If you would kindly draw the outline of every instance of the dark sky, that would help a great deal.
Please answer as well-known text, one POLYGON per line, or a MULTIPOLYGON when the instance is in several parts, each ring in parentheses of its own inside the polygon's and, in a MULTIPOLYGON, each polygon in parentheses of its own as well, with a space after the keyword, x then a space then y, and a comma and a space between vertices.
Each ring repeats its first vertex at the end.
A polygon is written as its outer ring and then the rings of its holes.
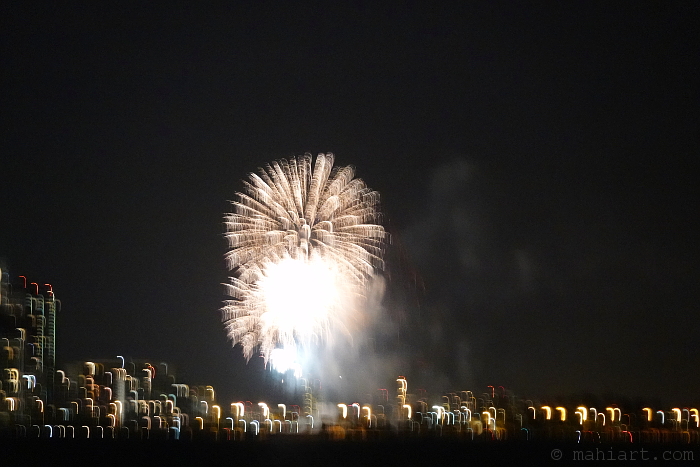
POLYGON ((399 350, 412 361, 405 372, 410 382, 429 379, 445 389, 478 389, 500 384, 524 395, 614 392, 697 404, 700 378, 696 333, 700 326, 697 234, 699 111, 699 7, 697 2, 552 2, 547 8, 512 2, 467 7, 408 2, 401 6, 379 7, 370 2, 341 6, 322 2, 278 8, 273 2, 216 9, 99 5, 88 2, 78 7, 15 4, 0 6, 0 253, 14 274, 52 285, 63 306, 58 326, 58 353, 62 361, 127 355, 172 361, 189 381, 213 384, 226 394, 253 390, 259 377, 228 344, 218 314, 226 278, 222 216, 247 174, 270 160, 305 153, 334 152, 339 165, 355 164, 358 175, 381 194, 386 226, 393 236, 386 310, 406 336, 399 350))

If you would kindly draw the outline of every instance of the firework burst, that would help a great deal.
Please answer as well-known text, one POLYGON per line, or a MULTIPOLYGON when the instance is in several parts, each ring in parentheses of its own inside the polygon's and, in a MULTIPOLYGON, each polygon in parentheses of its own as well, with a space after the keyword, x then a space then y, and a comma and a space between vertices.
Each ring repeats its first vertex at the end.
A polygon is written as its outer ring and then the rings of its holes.
POLYGON ((232 274, 227 289, 229 297, 222 309, 224 325, 233 344, 241 344, 244 355, 248 360, 258 348, 266 361, 277 347, 292 349, 322 342, 332 344, 335 337, 341 335, 349 336, 363 324, 361 305, 368 282, 378 270, 383 268, 382 256, 386 234, 378 222, 379 194, 367 187, 361 179, 354 178, 353 166, 333 167, 334 155, 320 153, 314 163, 310 154, 290 159, 272 162, 244 181, 244 191, 236 194, 233 212, 225 216, 226 234, 230 247, 224 258, 232 274))

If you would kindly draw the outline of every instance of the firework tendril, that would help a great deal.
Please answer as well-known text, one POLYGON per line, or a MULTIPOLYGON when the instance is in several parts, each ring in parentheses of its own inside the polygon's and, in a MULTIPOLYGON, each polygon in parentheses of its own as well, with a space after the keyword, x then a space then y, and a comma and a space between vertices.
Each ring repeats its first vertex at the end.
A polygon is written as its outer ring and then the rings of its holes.
POLYGON ((334 155, 329 153, 317 155, 315 162, 310 154, 270 163, 244 181, 244 191, 236 194, 232 213, 225 215, 226 236, 229 246, 225 259, 232 276, 226 286, 229 299, 224 302, 222 317, 228 336, 234 345, 241 344, 245 358, 249 360, 258 348, 266 363, 273 349, 303 347, 320 343, 332 344, 338 335, 350 336, 363 324, 361 304, 371 278, 384 267, 382 257, 387 236, 379 221, 379 194, 367 187, 361 179, 356 178, 353 166, 334 167, 334 155))

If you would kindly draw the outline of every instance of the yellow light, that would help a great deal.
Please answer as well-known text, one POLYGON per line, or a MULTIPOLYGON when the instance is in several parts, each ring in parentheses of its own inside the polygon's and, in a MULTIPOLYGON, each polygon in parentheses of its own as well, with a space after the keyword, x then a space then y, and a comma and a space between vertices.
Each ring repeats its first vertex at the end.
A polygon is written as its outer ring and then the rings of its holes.
POLYGON ((236 408, 236 417, 234 418, 238 419, 239 417, 243 417, 245 412, 245 407, 244 403, 240 402, 236 402, 238 403, 232 403, 231 406, 232 409, 236 408))
POLYGON ((407 409, 407 419, 411 419, 412 417, 412 409, 410 405, 406 404, 405 403, 402 407, 406 409, 407 409))
POLYGON ((613 422, 616 420, 615 415, 616 411, 618 415, 617 420, 620 421, 621 417, 621 411, 619 408, 615 407, 616 408, 610 407, 606 407, 606 411, 610 411, 610 421, 613 422))
POLYGON ((259 402, 258 405, 263 411, 263 416, 264 418, 268 418, 268 415, 269 409, 266 403, 262 402, 259 402))
POLYGON ((368 426, 371 426, 371 409, 369 406, 365 406, 361 408, 363 409, 362 410, 367 412, 366 415, 368 426))
POLYGON ((587 416, 588 410, 585 406, 581 406, 577 407, 577 411, 579 411, 582 415, 581 414, 582 419, 582 423, 587 420, 587 416))
POLYGON ((546 412, 546 419, 549 420, 551 419, 551 408, 548 406, 543 406, 540 408, 546 412))
POLYGON ((566 421, 566 409, 563 407, 556 407, 556 411, 557 409, 560 413, 560 417, 561 421, 566 421))

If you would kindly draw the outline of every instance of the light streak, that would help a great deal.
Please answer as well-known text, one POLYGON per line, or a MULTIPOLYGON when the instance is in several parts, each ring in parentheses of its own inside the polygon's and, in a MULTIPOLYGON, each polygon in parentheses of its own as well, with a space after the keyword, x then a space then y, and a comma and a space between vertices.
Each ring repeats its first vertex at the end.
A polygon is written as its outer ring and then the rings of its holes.
POLYGON ((502 419, 504 424, 506 423, 506 413, 505 409, 501 408, 498 409, 498 414, 500 414, 502 415, 502 419))
POLYGON ((22 378, 27 380, 27 389, 29 390, 33 389, 36 385, 36 376, 34 375, 23 375, 22 378))
POLYGON ((493 428, 495 431, 495 419, 491 417, 491 412, 487 410, 482 412, 482 415, 486 415, 487 419, 487 423, 486 424, 488 430, 489 428, 493 419, 493 428))
POLYGON ((676 418, 675 421, 680 424, 681 420, 681 412, 680 408, 673 408, 670 410, 676 414, 676 418))
POLYGON ((245 406, 243 402, 237 402, 235 403, 231 403, 231 408, 234 409, 235 407, 235 417, 238 418, 244 416, 245 410, 245 406))
POLYGON ((249 177, 243 193, 237 193, 233 212, 225 217, 226 233, 230 248, 225 256, 229 269, 234 271, 227 288, 230 299, 224 302, 222 316, 228 336, 234 345, 241 344, 245 358, 249 360, 258 347, 267 364, 274 348, 293 349, 323 342, 331 344, 339 334, 351 338, 362 322, 358 310, 369 280, 383 267, 382 256, 386 235, 384 229, 377 224, 379 195, 354 176, 352 166, 333 168, 334 158, 333 154, 319 154, 312 167, 312 156, 307 155, 273 162, 249 177))
POLYGON ((556 410, 560 412, 560 420, 562 421, 566 421, 566 409, 563 407, 556 407, 556 410))
POLYGON ((265 419, 269 417, 269 409, 266 403, 262 402, 259 402, 258 405, 262 409, 263 413, 263 418, 265 419))
POLYGON ((615 415, 616 411, 618 415, 617 420, 619 423, 621 420, 621 411, 619 408, 615 407, 606 407, 606 411, 610 411, 610 421, 613 422, 616 420, 615 415))
POLYGON ((576 412, 581 414, 581 424, 583 424, 583 422, 587 420, 588 409, 584 406, 579 406, 578 408, 577 406, 576 412))
POLYGON ((543 406, 540 408, 546 412, 546 419, 549 420, 551 419, 551 407, 547 406, 543 406))
POLYGON ((365 409, 367 412, 366 416, 368 421, 368 425, 371 426, 371 407, 366 405, 362 408, 363 412, 365 409))
MULTIPOLYGON (((444 407, 435 405, 431 407, 436 410, 436 416, 438 419, 440 423, 442 423, 444 418, 444 407)), ((489 411, 489 415, 490 417, 490 413, 489 411)))
MULTIPOLYGON (((466 421, 471 422, 471 417, 472 413, 470 409, 465 406, 462 406, 461 408, 465 413, 465 415, 466 421)), ((534 411, 534 408, 533 409, 534 411)))
POLYGON ((361 408, 359 403, 354 403, 350 406, 353 407, 356 419, 359 420, 360 416, 361 408))

